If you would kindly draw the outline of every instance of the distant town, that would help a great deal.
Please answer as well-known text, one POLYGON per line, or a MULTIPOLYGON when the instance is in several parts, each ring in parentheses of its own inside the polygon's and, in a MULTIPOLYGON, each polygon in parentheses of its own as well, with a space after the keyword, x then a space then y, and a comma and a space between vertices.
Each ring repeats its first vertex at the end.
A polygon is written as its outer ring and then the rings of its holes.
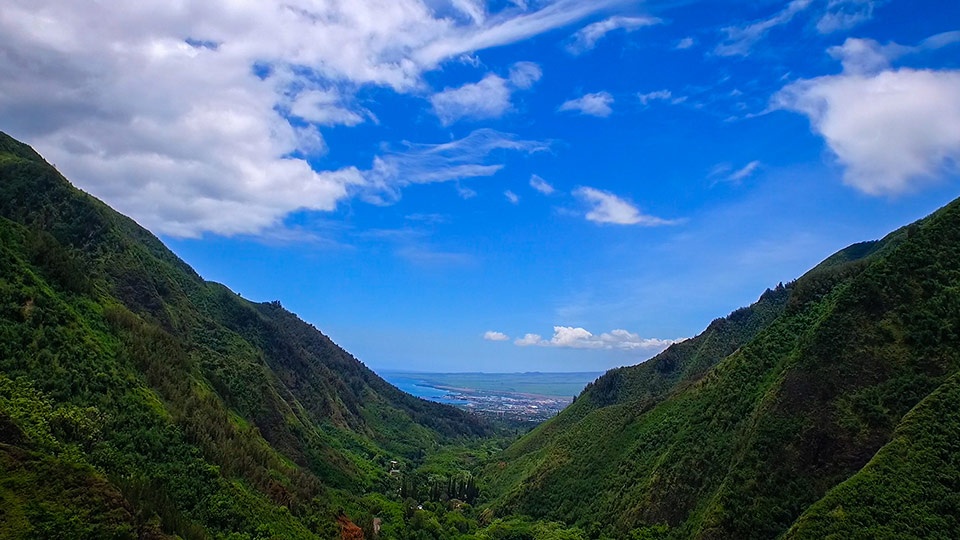
POLYGON ((407 392, 422 398, 459 407, 481 415, 513 422, 538 423, 555 416, 573 400, 588 383, 596 379, 601 373, 590 372, 576 373, 522 373, 500 374, 472 373, 426 373, 386 372, 382 375, 394 385, 407 392))
POLYGON ((454 405, 484 415, 518 421, 534 422, 539 423, 556 415, 572 401, 572 397, 565 398, 524 394, 516 394, 492 392, 479 390, 454 391, 450 394, 453 398, 467 403, 454 405))

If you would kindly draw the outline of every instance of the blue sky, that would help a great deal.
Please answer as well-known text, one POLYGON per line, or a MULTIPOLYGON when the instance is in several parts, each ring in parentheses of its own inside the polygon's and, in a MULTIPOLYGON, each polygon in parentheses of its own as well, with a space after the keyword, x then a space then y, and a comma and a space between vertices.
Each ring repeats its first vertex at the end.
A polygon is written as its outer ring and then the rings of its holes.
POLYGON ((0 128, 32 144, 74 182, 152 230, 200 273, 257 301, 278 300, 374 368, 432 371, 594 371, 641 362, 671 342, 699 333, 711 320, 755 300, 766 288, 793 279, 840 247, 886 234, 957 197, 960 156, 960 4, 952 1, 856 0, 731 1, 411 0, 336 2, 141 2, 122 10, 61 0, 12 0, 0 17, 0 128))

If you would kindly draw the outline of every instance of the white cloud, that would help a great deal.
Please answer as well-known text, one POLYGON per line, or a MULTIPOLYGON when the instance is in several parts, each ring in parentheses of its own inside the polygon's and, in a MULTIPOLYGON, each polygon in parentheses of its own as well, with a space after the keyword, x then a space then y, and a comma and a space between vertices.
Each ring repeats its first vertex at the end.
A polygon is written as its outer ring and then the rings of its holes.
POLYGON ((758 170, 761 165, 761 162, 755 160, 749 163, 740 169, 737 170, 728 175, 727 180, 737 183, 753 175, 758 170))
POLYGON ((449 215, 436 213, 415 213, 404 216, 404 218, 410 221, 418 222, 430 225, 436 225, 448 223, 452 220, 449 215))
POLYGON ((894 45, 882 46, 865 40, 848 40, 843 47, 831 51, 843 62, 845 69, 842 74, 797 81, 783 88, 773 99, 773 107, 801 112, 810 119, 813 130, 823 137, 845 170, 844 179, 846 183, 866 193, 876 195, 893 195, 910 191, 951 171, 955 172, 960 161, 960 71, 950 70, 938 71, 888 67, 889 59, 902 53, 902 47, 894 45))
POLYGON ((554 326, 554 333, 551 339, 547 340, 536 334, 527 334, 522 338, 515 341, 517 346, 533 346, 584 349, 596 349, 634 351, 641 351, 654 354, 686 339, 672 339, 644 338, 637 334, 621 329, 617 329, 610 332, 596 335, 581 327, 554 326))
MULTIPOLYGON (((422 92, 422 74, 442 63, 482 49, 508 44, 575 22, 626 0, 603 0, 588 3, 560 0, 530 12, 511 7, 489 14, 480 0, 456 0, 461 18, 437 12, 427 0, 359 1, 343 2, 300 0, 243 3, 138 1, 117 9, 112 3, 59 0, 7 0, 0 16, 0 109, 6 131, 31 143, 73 181, 158 233, 192 237, 208 231, 223 234, 255 233, 277 226, 288 213, 301 209, 328 211, 347 198, 370 190, 360 164, 329 171, 314 171, 305 159, 327 149, 316 126, 355 125, 375 116, 354 104, 357 90, 371 84, 401 92, 422 92), (291 126, 285 116, 293 115, 313 125, 304 128, 291 126)), ((513 85, 529 84, 532 71, 520 69, 513 85)))
POLYGON ((538 175, 535 174, 530 177, 530 186, 537 191, 545 195, 549 195, 554 193, 555 189, 552 185, 538 175))
POLYGON ((477 196, 477 192, 474 190, 467 187, 463 186, 458 183, 456 187, 458 195, 463 199, 468 200, 473 198, 477 196))
POLYGON ((481 0, 451 0, 451 4, 458 10, 469 17, 475 24, 483 24, 487 16, 484 4, 481 0))
POLYGON ((677 222, 643 214, 633 205, 611 193, 588 187, 581 187, 574 191, 574 195, 591 205, 591 209, 585 215, 586 219, 598 223, 605 223, 623 225, 634 225, 655 226, 675 224, 677 222))
POLYGON ((489 74, 477 83, 467 84, 457 88, 448 88, 443 91, 433 95, 430 99, 435 113, 446 126, 462 118, 477 119, 497 118, 503 115, 511 106, 511 92, 506 80, 494 74, 489 74))
POLYGON ((667 101, 672 99, 672 91, 665 89, 646 93, 638 93, 637 96, 640 101, 643 105, 647 105, 651 102, 656 101, 667 101))
MULTIPOLYGON (((301 92, 292 100, 289 106, 290 114, 311 123, 330 126, 335 125, 342 125, 353 126, 363 122, 364 118, 358 112, 343 105, 343 96, 331 89, 313 89, 301 92)), ((368 111, 360 111, 368 114, 368 111)))
POLYGON ((903 54, 903 47, 893 44, 883 46, 872 40, 848 38, 843 45, 831 47, 827 52, 834 58, 841 61, 845 73, 850 74, 855 73, 870 74, 877 73, 890 67, 890 62, 903 54))
POLYGON ((512 43, 558 28, 566 26, 615 5, 628 3, 628 0, 594 0, 590 2, 583 2, 579 0, 557 0, 536 11, 514 16, 501 16, 486 19, 487 24, 471 28, 458 27, 449 29, 446 34, 414 51, 410 58, 419 65, 432 66, 445 59, 457 56, 465 52, 480 50, 512 43))
POLYGON ((529 333, 525 334, 523 338, 519 338, 514 341, 515 345, 520 346, 532 346, 539 345, 542 341, 542 336, 535 334, 529 333))
POLYGON ((567 49, 573 54, 580 54, 594 48, 597 42, 609 32, 620 29, 631 31, 644 27, 659 24, 662 20, 651 17, 633 17, 615 16, 599 22, 593 23, 583 28, 573 35, 567 49))
POLYGON ((938 34, 925 39, 915 46, 906 46, 895 43, 890 43, 882 45, 875 41, 868 39, 848 38, 842 45, 831 47, 828 51, 831 56, 840 60, 846 73, 862 73, 867 74, 876 73, 890 67, 891 63, 905 56, 934 50, 960 43, 960 31, 952 31, 938 34))
POLYGON ((509 336, 501 332, 495 331, 488 331, 483 334, 483 339, 490 341, 507 341, 511 338, 509 336))
POLYGON ((919 52, 938 49, 944 47, 960 43, 960 30, 950 31, 934 35, 924 40, 916 47, 912 48, 912 51, 919 52))
POLYGON ((462 119, 481 119, 498 118, 512 108, 511 96, 514 89, 529 89, 541 77, 542 73, 538 65, 531 62, 518 62, 511 67, 509 79, 505 79, 495 74, 488 74, 478 83, 469 83, 457 88, 448 88, 430 97, 434 112, 445 126, 462 119))
POLYGON ((518 195, 511 191, 507 189, 504 193, 505 198, 512 204, 516 205, 519 204, 520 199, 518 195))
POLYGON ((510 70, 509 80, 517 89, 530 89, 542 76, 542 71, 537 63, 525 61, 514 63, 510 70))
POLYGON ((786 7, 772 17, 741 27, 730 26, 723 29, 726 39, 715 47, 714 52, 721 56, 744 56, 748 54, 753 45, 762 39, 771 29, 788 23, 799 13, 811 6, 812 0, 792 0, 786 7))
POLYGON ((829 0, 826 10, 817 23, 817 28, 820 33, 827 34, 842 30, 846 30, 872 19, 874 10, 878 2, 874 0, 829 0))
MULTIPOLYGON (((386 204, 400 198, 399 189, 410 184, 425 184, 491 176, 497 173, 503 166, 497 163, 490 163, 490 155, 507 151, 513 152, 532 153, 548 150, 547 144, 536 141, 521 140, 512 135, 485 128, 474 131, 464 138, 441 144, 424 144, 404 143, 404 150, 392 150, 375 159, 372 170, 363 173, 367 181, 365 196, 371 203, 386 204)), ((472 189, 457 185, 458 191, 463 198, 470 198, 477 195, 472 189)))
POLYGON ((676 44, 675 49, 680 50, 686 50, 691 48, 696 45, 696 40, 692 37, 685 37, 676 44))
POLYGON ((605 91, 595 93, 587 94, 579 98, 570 100, 563 103, 559 108, 560 111, 578 111, 583 114, 599 117, 608 117, 612 112, 611 104, 614 100, 613 96, 609 93, 605 91))

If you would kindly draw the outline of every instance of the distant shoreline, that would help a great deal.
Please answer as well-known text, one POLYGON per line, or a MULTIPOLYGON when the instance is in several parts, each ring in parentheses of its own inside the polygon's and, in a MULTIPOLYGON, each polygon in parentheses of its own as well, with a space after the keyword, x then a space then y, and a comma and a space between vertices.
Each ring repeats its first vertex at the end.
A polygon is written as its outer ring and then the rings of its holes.
POLYGON ((466 395, 490 395, 513 396, 529 399, 557 399, 569 401, 581 392, 585 386, 600 376, 602 372, 532 372, 498 373, 467 372, 457 373, 439 373, 391 370, 385 370, 380 373, 385 379, 407 391, 429 398, 438 396, 423 392, 416 392, 414 388, 410 388, 411 384, 430 388, 443 393, 466 395))

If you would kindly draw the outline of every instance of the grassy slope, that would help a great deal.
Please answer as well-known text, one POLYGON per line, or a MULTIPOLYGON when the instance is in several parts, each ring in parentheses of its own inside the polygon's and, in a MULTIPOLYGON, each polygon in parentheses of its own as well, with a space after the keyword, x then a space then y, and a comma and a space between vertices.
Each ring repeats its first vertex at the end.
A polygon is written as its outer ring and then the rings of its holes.
POLYGON ((114 501, 118 535, 176 533, 189 538, 235 531, 250 535, 271 534, 292 538, 331 535, 337 489, 348 495, 376 488, 388 479, 383 465, 391 458, 417 459, 423 450, 462 436, 484 435, 490 428, 460 411, 415 399, 396 390, 313 328, 275 304, 252 304, 219 285, 204 281, 143 228, 71 186, 29 148, 0 133, 0 438, 4 457, 0 480, 0 499, 16 502, 2 522, 33 523, 30 507, 50 505, 79 538, 93 517, 67 518, 90 501, 63 506, 28 479, 39 470, 66 470, 94 487, 90 497, 114 501))
MULTIPOLYGON (((699 377, 666 380, 653 374, 660 362, 619 370, 600 379, 567 411, 512 447, 496 475, 499 510, 575 522, 594 534, 624 535, 627 531, 666 523, 668 537, 771 538, 782 534, 807 507, 861 468, 890 438, 901 417, 960 368, 960 211, 956 202, 922 222, 891 235, 885 242, 851 246, 794 283, 784 312, 735 351, 699 377)), ((693 350, 673 352, 683 371, 695 363, 693 350)))

